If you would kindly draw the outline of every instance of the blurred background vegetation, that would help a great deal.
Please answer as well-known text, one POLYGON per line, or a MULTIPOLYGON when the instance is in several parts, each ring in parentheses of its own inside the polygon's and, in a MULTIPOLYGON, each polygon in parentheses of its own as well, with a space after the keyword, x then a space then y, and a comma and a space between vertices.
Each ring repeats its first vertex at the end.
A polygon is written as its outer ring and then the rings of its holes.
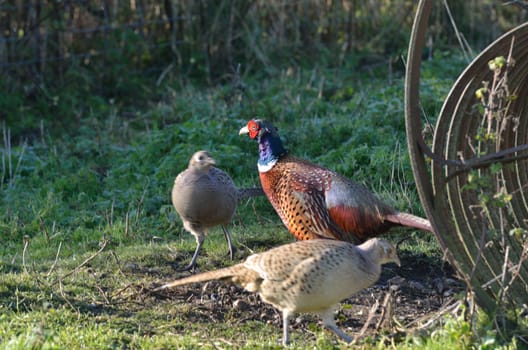
MULTIPOLYGON (((239 184, 255 183, 254 156, 247 156, 247 142, 235 133, 249 117, 260 116, 273 120, 277 125, 297 125, 282 135, 291 150, 359 181, 363 181, 398 207, 421 213, 407 156, 403 115, 403 77, 408 38, 417 1, 392 0, 264 1, 114 0, 35 0, 0 2, 0 111, 1 127, 0 207, 4 214, 0 227, 8 243, 15 237, 45 233, 62 227, 71 232, 83 227, 98 233, 102 227, 114 227, 113 214, 123 223, 134 218, 146 230, 161 226, 160 231, 174 231, 174 216, 168 195, 174 176, 187 164, 190 155, 198 148, 210 149, 221 165, 239 184)), ((451 84, 470 59, 498 35, 526 19, 526 10, 497 1, 475 1, 436 1, 424 54, 428 67, 424 69, 423 108, 432 123, 451 84)))
MULTIPOLYGON (((417 0, 163 0, 28 0, 0 2, 0 339, 50 339, 63 329, 65 304, 58 294, 87 307, 109 302, 101 299, 99 283, 108 285, 109 291, 124 283, 137 284, 140 278, 146 284, 164 274, 134 273, 123 283, 121 266, 136 265, 150 272, 176 259, 188 259, 196 247, 192 236, 185 232, 170 202, 170 191, 176 174, 185 168, 192 152, 207 148, 240 187, 258 184, 256 144, 238 136, 238 130, 254 115, 273 120, 292 153, 331 168, 360 183, 366 183, 371 190, 398 209, 424 215, 415 187, 406 145, 404 114, 404 63, 417 0), (66 293, 42 286, 41 281, 53 282, 79 265, 79 257, 98 249, 106 239, 117 253, 101 260, 91 278, 80 274, 66 293), (52 317, 48 304, 58 309, 57 318, 43 322, 39 310, 52 317), (40 324, 53 336, 32 329, 32 324, 40 324)), ((526 10, 499 0, 438 1, 434 2, 422 72, 421 103, 430 128, 423 133, 428 140, 436 117, 453 82, 470 60, 499 35, 526 20, 526 10)), ((241 203, 233 222, 237 244, 262 249, 292 240, 266 200, 241 203)), ((140 331, 113 333, 95 329, 92 342, 83 343, 92 318, 63 332, 56 343, 73 345, 64 348, 105 348, 117 344, 156 341, 157 333, 167 338, 167 345, 175 341, 165 325, 146 335, 142 327, 158 317, 168 323, 164 307, 142 318, 147 308, 142 303, 138 321, 140 331)), ((432 235, 414 232, 408 250, 418 260, 430 255, 439 266, 443 264, 440 248, 432 235)), ((479 333, 449 322, 450 344, 460 344, 460 334, 477 339, 482 349, 494 348, 495 331, 488 321, 479 333)), ((207 239, 201 261, 222 261, 226 246, 220 233, 207 239)), ((124 322, 116 312, 114 329, 129 321, 124 322)), ((444 344, 435 348, 454 348, 444 344)))
MULTIPOLYGON (((243 89, 241 78, 279 75, 289 68, 344 67, 353 71, 371 73, 381 69, 388 74, 401 74, 410 30, 417 2, 406 0, 310 0, 285 1, 209 0, 131 0, 127 1, 107 0, 29 0, 25 1, 2 1, 0 7, 0 119, 5 121, 14 140, 38 137, 44 127, 52 133, 73 134, 84 117, 106 118, 109 110, 119 106, 121 117, 137 122, 137 111, 163 99, 167 91, 167 84, 176 89, 190 83, 209 86, 229 83, 243 89)), ((467 59, 480 50, 503 32, 526 19, 526 12, 515 6, 505 6, 502 1, 473 0, 469 1, 436 1, 431 23, 426 56, 448 54, 454 48, 463 47, 467 59), (455 35, 455 25, 462 37, 455 35)))

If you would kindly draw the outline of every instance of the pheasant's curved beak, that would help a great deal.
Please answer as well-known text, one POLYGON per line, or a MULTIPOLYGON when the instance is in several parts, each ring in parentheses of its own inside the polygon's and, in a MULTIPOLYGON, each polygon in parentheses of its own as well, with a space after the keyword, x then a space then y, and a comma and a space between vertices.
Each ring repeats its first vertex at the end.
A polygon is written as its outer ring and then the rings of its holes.
POLYGON ((247 125, 243 127, 242 127, 239 132, 239 135, 249 134, 249 130, 247 126, 247 125))

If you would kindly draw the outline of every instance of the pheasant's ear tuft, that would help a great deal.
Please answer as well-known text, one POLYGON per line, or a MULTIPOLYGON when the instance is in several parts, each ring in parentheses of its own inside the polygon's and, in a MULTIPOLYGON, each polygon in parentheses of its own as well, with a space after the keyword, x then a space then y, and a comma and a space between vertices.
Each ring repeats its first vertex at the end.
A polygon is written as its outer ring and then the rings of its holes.
POLYGON ((269 122, 265 120, 262 120, 258 119, 257 121, 259 124, 262 130, 263 130, 267 133, 274 135, 277 135, 278 133, 278 129, 276 126, 269 122))
POLYGON ((268 133, 272 134, 276 134, 278 132, 278 128, 272 125, 269 125, 264 128, 264 130, 268 133))

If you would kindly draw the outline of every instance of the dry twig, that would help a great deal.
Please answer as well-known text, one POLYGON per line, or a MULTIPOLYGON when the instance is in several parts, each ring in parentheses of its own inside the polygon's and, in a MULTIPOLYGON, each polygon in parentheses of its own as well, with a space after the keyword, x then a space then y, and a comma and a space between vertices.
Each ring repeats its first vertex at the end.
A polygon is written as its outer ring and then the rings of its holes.
POLYGON ((60 283, 67 277, 75 273, 84 266, 86 265, 103 251, 109 242, 109 240, 105 239, 101 244, 100 249, 95 253, 86 259, 79 265, 74 269, 67 273, 59 279, 59 283, 60 283))
POLYGON ((61 250, 62 244, 62 240, 59 244, 56 255, 55 259, 46 276, 47 277, 49 277, 52 272, 56 266, 58 261, 58 258, 61 250))

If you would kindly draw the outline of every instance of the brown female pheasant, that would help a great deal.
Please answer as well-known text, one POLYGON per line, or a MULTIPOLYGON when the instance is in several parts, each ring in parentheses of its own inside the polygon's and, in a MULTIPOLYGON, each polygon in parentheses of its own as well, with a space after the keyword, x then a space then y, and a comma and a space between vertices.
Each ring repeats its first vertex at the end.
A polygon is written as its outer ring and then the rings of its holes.
POLYGON ((334 309, 339 302, 355 293, 372 285, 380 278, 381 265, 393 262, 400 266, 400 261, 394 246, 387 241, 375 238, 357 246, 350 243, 332 240, 315 240, 291 243, 277 247, 267 251, 249 256, 243 263, 214 271, 210 271, 173 281, 155 289, 156 291, 192 283, 203 282, 215 279, 238 284, 248 291, 259 293, 263 301, 281 309, 283 316, 283 344, 287 345, 289 338, 288 325, 290 317, 295 313, 316 313, 322 317, 324 325, 348 343, 353 339, 337 327, 334 318, 334 309))
POLYGON ((362 186, 328 169, 289 155, 283 145, 276 128, 269 122, 259 119, 249 120, 248 125, 240 129, 239 134, 248 134, 250 138, 258 141, 259 147, 258 169, 263 190, 286 227, 297 239, 302 240, 318 238, 331 238, 359 244, 372 237, 385 232, 394 225, 413 227, 432 232, 430 221, 411 214, 399 212, 383 202, 362 186))
POLYGON ((208 152, 202 150, 195 153, 190 159, 188 168, 182 172, 176 177, 172 191, 172 202, 183 223, 184 228, 195 236, 197 246, 191 261, 183 270, 194 270, 196 266, 196 261, 208 229, 215 226, 221 225, 229 247, 231 259, 234 258, 235 251, 229 231, 226 225, 230 223, 239 201, 245 198, 262 195, 264 194, 261 188, 252 188, 240 189, 236 188, 230 176, 223 171, 215 167, 216 162, 208 152))

